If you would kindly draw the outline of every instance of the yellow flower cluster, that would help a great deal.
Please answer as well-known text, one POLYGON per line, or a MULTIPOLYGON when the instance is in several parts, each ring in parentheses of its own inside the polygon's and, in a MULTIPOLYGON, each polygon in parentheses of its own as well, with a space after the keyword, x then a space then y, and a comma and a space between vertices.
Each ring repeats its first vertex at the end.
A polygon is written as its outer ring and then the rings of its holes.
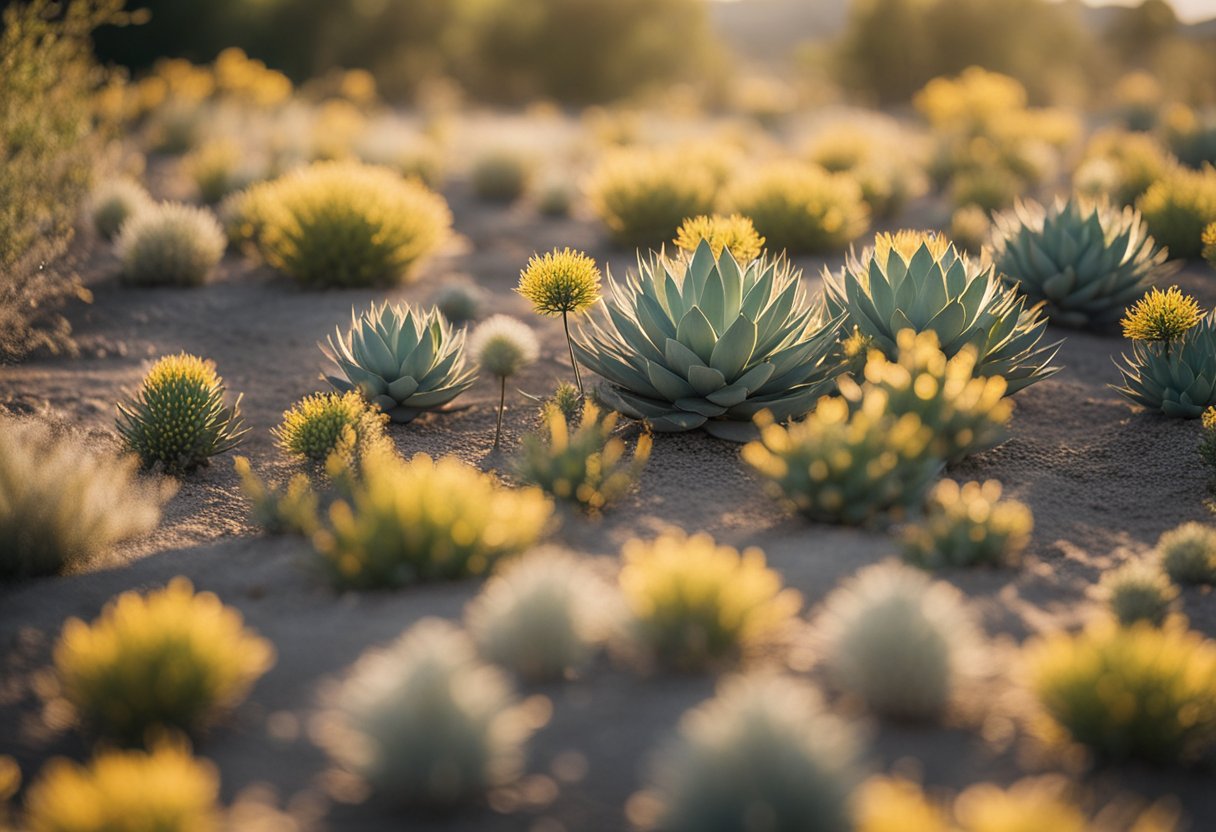
POLYGON ((686 252, 692 253, 703 239, 708 241, 715 258, 720 257, 722 250, 727 248, 738 263, 745 265, 761 255, 765 241, 757 232, 751 219, 738 214, 726 215, 701 215, 686 219, 678 231, 674 242, 677 247, 686 252))

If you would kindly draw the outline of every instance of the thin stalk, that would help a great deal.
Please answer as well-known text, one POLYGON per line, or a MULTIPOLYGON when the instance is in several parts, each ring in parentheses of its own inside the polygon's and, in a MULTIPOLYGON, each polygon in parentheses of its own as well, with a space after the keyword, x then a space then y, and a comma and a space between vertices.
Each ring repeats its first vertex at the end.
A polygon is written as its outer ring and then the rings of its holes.
POLYGON ((568 313, 563 310, 562 317, 573 369, 580 398, 584 398, 584 391, 580 373, 573 349, 571 336, 568 324, 568 313))
POLYGON ((500 444, 503 415, 505 404, 505 390, 506 376, 500 377, 500 403, 498 412, 495 439, 493 447, 498 448, 500 444))

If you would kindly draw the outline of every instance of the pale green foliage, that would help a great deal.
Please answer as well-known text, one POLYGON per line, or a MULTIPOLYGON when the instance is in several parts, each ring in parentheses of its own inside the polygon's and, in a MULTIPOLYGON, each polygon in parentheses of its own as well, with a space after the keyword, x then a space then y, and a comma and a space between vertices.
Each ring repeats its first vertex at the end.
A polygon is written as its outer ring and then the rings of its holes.
POLYGON ((928 568, 1017 565, 1029 541, 1033 523, 1032 511, 1024 504, 1014 499, 1001 499, 1001 484, 995 480, 960 484, 948 479, 939 483, 931 494, 923 517, 903 532, 904 557, 911 563, 928 568))
POLYGON ((1008 285, 1015 286, 1033 302, 1045 301, 1045 312, 1055 323, 1076 327, 1102 327, 1116 321, 1124 308, 1141 297, 1147 289, 1173 271, 1165 265, 1168 253, 1156 246, 1138 212, 1129 207, 1117 212, 1102 202, 1088 202, 1075 197, 1067 200, 1059 199, 1048 208, 1032 202, 1021 202, 1014 211, 996 217, 992 241, 994 266, 1008 285))
POLYGON ((783 260, 759 259, 741 267, 727 249, 715 259, 709 241, 702 241, 690 258, 678 260, 657 254, 639 262, 638 272, 619 282, 610 278, 601 316, 592 318, 573 346, 580 362, 606 379, 597 394, 607 406, 632 418, 645 420, 655 431, 674 432, 699 428, 733 437, 757 412, 768 409, 780 420, 807 412, 818 396, 828 391, 841 366, 834 356, 839 320, 826 317, 820 303, 807 303, 799 272, 783 260))
POLYGON ((981 637, 963 596, 948 583, 932 581, 922 572, 890 561, 863 569, 827 597, 815 625, 829 676, 844 693, 858 698, 872 712, 895 719, 930 720, 940 718, 958 694, 961 685, 976 674, 981 637))
POLYGON ((465 333, 454 331, 437 310, 423 312, 405 303, 393 304, 386 301, 356 317, 353 308, 351 328, 345 335, 338 328, 320 349, 335 366, 324 378, 339 392, 356 390, 397 422, 408 422, 424 412, 443 408, 475 382, 475 372, 465 366, 465 333))
POLYGON ((132 215, 122 226, 114 243, 116 252, 122 263, 122 278, 127 282, 139 285, 163 285, 196 286, 205 282, 222 257, 226 246, 226 237, 215 217, 208 210, 178 203, 166 203, 146 208, 132 215))
POLYGON ((1131 355, 1124 354, 1118 368, 1123 378, 1123 386, 1113 388, 1128 399, 1150 410, 1177 418, 1197 419, 1206 408, 1216 404, 1216 315, 1209 313, 1197 325, 1185 332, 1178 340, 1158 342, 1133 341, 1131 355))
POLYGON ((448 623, 434 618, 422 620, 387 648, 369 650, 360 657, 336 696, 321 742, 333 757, 362 777, 380 799, 398 805, 450 808, 482 799, 490 789, 510 784, 522 773, 526 743, 536 726, 501 672, 480 662, 468 637, 448 623))
POLYGON ((2 416, 0 420, 0 580, 15 579, 79 569, 106 555, 116 543, 150 531, 159 521, 161 504, 172 490, 138 480, 134 471, 138 461, 88 449, 69 437, 57 437, 45 424, 2 416))
POLYGON ((614 633, 619 624, 620 603, 615 593, 590 564, 559 549, 544 547, 502 566, 465 610, 465 623, 482 657, 530 681, 561 679, 577 673, 592 660, 596 652, 614 633))
POLYGON ((1099 593, 1118 622, 1125 627, 1141 621, 1157 626, 1162 625, 1176 603, 1179 593, 1177 588, 1162 570, 1160 564, 1132 559, 1120 567, 1104 574, 1099 584, 1099 593))
POLYGON ((818 692, 804 681, 779 676, 731 676, 719 686, 717 696, 683 715, 677 738, 659 758, 649 791, 658 811, 651 828, 665 832, 723 832, 752 829, 761 817, 766 829, 805 832, 852 832, 849 795, 857 781, 862 742, 858 729, 828 712, 818 692))
POLYGON ((155 205, 154 201, 143 186, 132 179, 121 177, 106 180, 94 187, 88 199, 87 212, 96 231, 104 240, 113 240, 118 234, 123 224, 132 216, 155 205))
POLYGON ((858 183, 851 175, 830 173, 815 165, 782 160, 762 166, 731 189, 726 199, 732 210, 751 219, 757 232, 764 236, 768 250, 793 254, 829 252, 842 249, 865 232, 869 226, 869 212, 858 183))
POLYGON ((1188 522, 1162 534, 1157 543, 1156 548, 1162 568, 1171 579, 1180 584, 1216 584, 1216 528, 1196 522, 1188 522))

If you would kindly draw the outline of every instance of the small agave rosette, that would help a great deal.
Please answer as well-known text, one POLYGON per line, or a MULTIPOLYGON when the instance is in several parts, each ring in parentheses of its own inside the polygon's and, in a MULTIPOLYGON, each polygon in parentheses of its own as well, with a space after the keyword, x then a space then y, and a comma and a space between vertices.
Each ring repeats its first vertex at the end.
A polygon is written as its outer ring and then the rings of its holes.
POLYGON ((608 407, 647 423, 658 432, 676 432, 700 429, 733 439, 758 411, 768 410, 780 421, 808 412, 842 368, 835 355, 840 319, 827 317, 820 304, 807 303, 798 272, 785 261, 762 258, 741 267, 727 249, 716 259, 708 241, 702 241, 688 260, 653 254, 622 282, 608 278, 608 290, 599 317, 593 316, 573 346, 579 361, 606 380, 597 393, 608 407))
POLYGON ((1116 364, 1123 378, 1123 386, 1111 386, 1126 398, 1150 410, 1175 418, 1197 419, 1201 417, 1205 409, 1216 404, 1216 313, 1209 313, 1202 321, 1173 342, 1155 342, 1133 341, 1131 355, 1123 355, 1123 364, 1116 364))
POLYGON ((320 347, 337 372, 322 376, 339 392, 358 390, 373 404, 388 414, 394 422, 409 422, 423 412, 441 409, 474 384, 475 372, 465 367, 465 332, 455 332, 439 312, 433 308, 425 313, 406 304, 391 305, 387 302, 358 316, 352 311, 352 328, 344 335, 339 328, 320 347))

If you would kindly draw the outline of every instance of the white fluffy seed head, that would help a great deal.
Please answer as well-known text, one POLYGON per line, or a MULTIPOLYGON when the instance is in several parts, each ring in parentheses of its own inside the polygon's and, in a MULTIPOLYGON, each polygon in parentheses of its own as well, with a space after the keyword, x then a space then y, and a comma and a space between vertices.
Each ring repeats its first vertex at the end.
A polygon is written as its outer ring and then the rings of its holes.
POLYGON ((399 804, 448 807, 480 799, 488 790, 514 781, 522 770, 525 743, 536 726, 524 707, 518 704, 508 680, 500 671, 479 661, 469 637, 446 621, 425 618, 386 649, 371 649, 361 657, 336 695, 333 712, 321 723, 320 741, 337 760, 364 778, 376 793, 399 804))
POLYGON ((829 675, 844 692, 858 698, 873 712, 893 718, 920 720, 937 718, 947 709, 963 680, 979 675, 980 635, 960 593, 945 582, 932 581, 922 572, 891 561, 863 569, 828 596, 815 626, 829 675))
POLYGON ((482 656, 531 681, 557 679, 572 674, 590 661, 598 647, 607 641, 620 621, 620 600, 590 563, 554 547, 544 547, 508 564, 490 580, 466 610, 465 622, 482 656))
POLYGON ((124 223, 115 241, 115 249, 123 264, 123 277, 130 282, 145 285, 201 285, 222 257, 226 246, 226 237, 214 215, 205 209, 178 203, 163 203, 138 212, 124 223))
POLYGON ((470 338, 469 347, 479 366, 486 373, 501 378, 513 376, 523 368, 536 360, 539 354, 539 342, 533 330, 519 320, 503 314, 497 314, 487 319, 474 330, 470 338))
POLYGON ((118 177, 103 181, 94 188, 89 197, 87 210, 95 228, 101 237, 112 241, 128 218, 156 204, 142 185, 132 179, 124 177, 118 177))

